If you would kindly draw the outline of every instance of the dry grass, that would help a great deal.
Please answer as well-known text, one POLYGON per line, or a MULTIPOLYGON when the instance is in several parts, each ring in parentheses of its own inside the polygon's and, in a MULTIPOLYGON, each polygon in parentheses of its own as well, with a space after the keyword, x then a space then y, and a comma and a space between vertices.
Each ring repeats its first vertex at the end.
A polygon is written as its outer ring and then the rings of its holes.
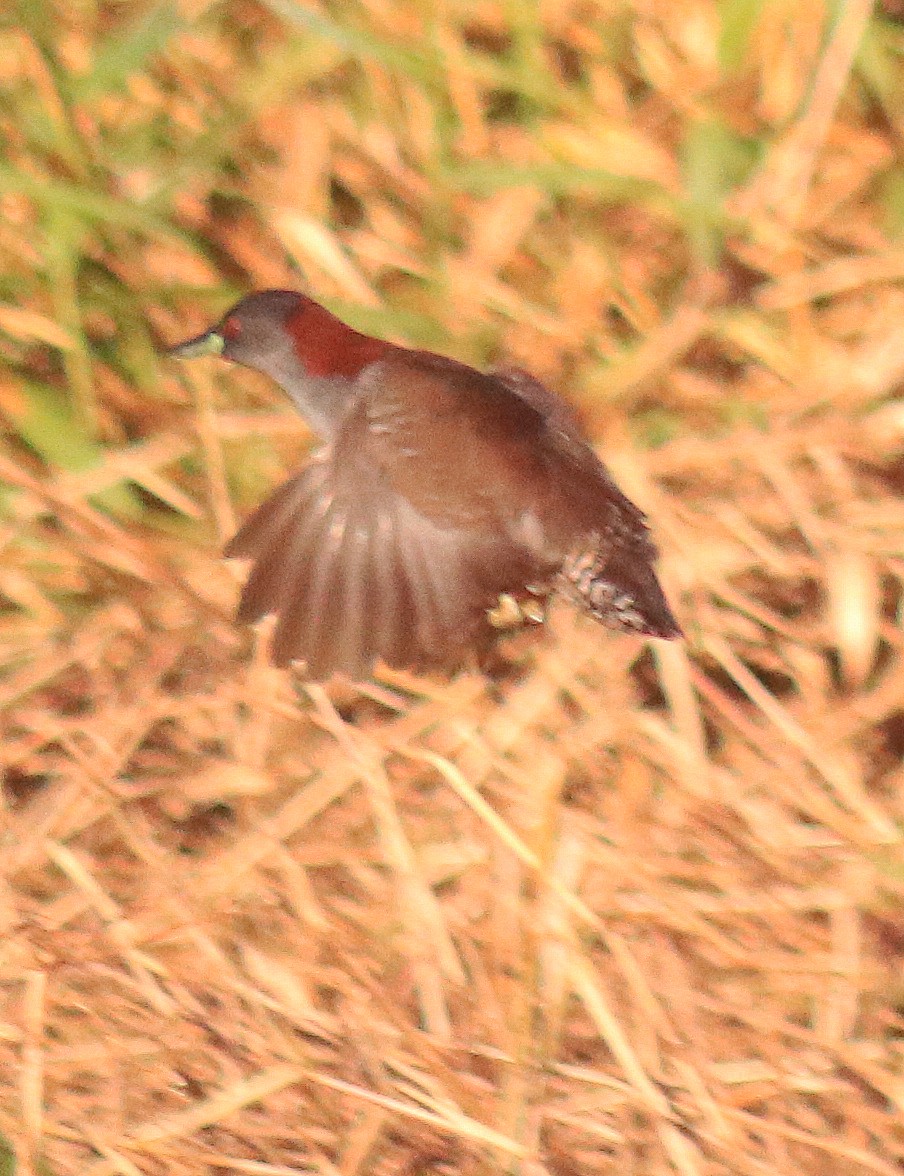
POLYGON ((904 568, 904 218, 902 28, 861 0, 644 0, 529 3, 368 0, 324 6, 172 4, 20 5, 21 25, 0 29, 6 156, 0 165, 0 407, 9 428, 0 445, 0 699, 5 777, 0 899, 0 1127, 2 1172, 330 1174, 461 1173, 899 1173, 904 1163, 904 668, 901 621, 904 568), (214 364, 178 371, 155 354, 251 287, 302 282, 363 327, 488 363, 500 356, 528 366, 580 402, 620 482, 650 510, 687 644, 649 649, 563 615, 521 676, 493 685, 470 673, 448 683, 385 675, 363 694, 326 692, 266 666, 259 639, 231 624, 237 579, 216 554, 238 517, 300 459, 306 434, 272 387, 214 364))

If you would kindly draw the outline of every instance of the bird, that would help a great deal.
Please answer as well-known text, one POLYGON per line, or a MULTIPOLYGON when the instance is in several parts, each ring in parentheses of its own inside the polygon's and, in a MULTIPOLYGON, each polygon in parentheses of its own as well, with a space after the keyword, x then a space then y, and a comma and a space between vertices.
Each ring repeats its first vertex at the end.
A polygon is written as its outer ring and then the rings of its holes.
POLYGON ((475 652, 492 650, 502 634, 544 621, 549 600, 559 594, 612 630, 667 640, 683 635, 655 575, 656 550, 643 512, 619 490, 566 400, 519 367, 482 371, 450 357, 389 342, 357 331, 303 292, 272 288, 247 294, 208 330, 168 350, 182 360, 211 354, 264 373, 280 386, 320 441, 307 463, 252 512, 225 548, 225 557, 253 563, 241 593, 237 620, 250 623, 275 614, 269 656, 278 667, 301 661, 313 681, 338 675, 366 681, 380 661, 392 669, 453 672, 475 652))

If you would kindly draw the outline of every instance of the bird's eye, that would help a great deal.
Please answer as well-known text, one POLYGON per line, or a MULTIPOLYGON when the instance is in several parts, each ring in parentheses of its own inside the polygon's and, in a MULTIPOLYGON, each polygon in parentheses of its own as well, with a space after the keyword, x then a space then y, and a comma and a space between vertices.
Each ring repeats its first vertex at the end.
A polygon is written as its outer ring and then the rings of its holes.
POLYGON ((242 326, 241 321, 233 315, 226 318, 221 327, 221 333, 224 339, 230 342, 237 340, 240 336, 242 332, 242 326))

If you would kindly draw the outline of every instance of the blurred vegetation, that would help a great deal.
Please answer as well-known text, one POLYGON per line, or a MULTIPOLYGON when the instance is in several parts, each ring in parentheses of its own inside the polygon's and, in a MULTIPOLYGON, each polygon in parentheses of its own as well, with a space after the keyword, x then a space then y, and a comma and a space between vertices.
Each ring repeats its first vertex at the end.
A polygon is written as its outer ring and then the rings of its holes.
POLYGON ((847 0, 452 0, 17 2, 0 17, 0 681, 6 833, 3 981, 11 1000, 0 1059, 0 1132, 27 1162, 49 1171, 427 1171, 602 1171, 893 1173, 901 1165, 902 730, 904 259, 904 27, 900 5, 847 0), (253 287, 302 286, 361 329, 484 364, 520 363, 577 403, 621 482, 650 510, 688 646, 663 652, 568 628, 513 682, 421 683, 398 675, 336 702, 265 666, 255 638, 231 624, 236 579, 217 557, 223 539, 306 448, 306 430, 267 382, 215 363, 178 371, 161 353, 253 287))

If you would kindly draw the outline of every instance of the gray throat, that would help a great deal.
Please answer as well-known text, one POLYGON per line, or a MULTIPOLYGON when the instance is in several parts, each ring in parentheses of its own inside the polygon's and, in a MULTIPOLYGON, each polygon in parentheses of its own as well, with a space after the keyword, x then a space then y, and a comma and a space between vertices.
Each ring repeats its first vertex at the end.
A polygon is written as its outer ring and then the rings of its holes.
POLYGON ((333 440, 355 394, 355 382, 347 377, 317 377, 308 374, 289 346, 255 361, 255 366, 276 381, 291 399, 296 409, 315 433, 324 441, 329 442, 333 440))

